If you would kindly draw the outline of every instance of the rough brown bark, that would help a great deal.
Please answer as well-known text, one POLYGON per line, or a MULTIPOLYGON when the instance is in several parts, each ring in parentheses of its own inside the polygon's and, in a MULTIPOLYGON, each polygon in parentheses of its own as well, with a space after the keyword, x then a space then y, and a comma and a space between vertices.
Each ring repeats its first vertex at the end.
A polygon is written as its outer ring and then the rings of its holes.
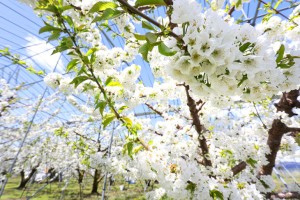
POLYGON ((189 108, 190 113, 193 121, 193 125, 195 126, 195 130, 197 131, 198 135, 198 139, 202 153, 203 157, 203 162, 205 166, 212 166, 212 164, 208 157, 209 153, 208 144, 207 146, 207 141, 202 132, 203 131, 203 127, 200 121, 200 119, 198 115, 198 111, 196 103, 194 99, 193 100, 189 93, 189 86, 186 86, 185 84, 185 88, 187 97, 187 104, 189 108))
POLYGON ((25 173, 23 169, 20 173, 21 179, 20 183, 18 187, 18 189, 24 189, 29 180, 30 180, 37 170, 37 167, 33 168, 27 177, 25 177, 25 173))
MULTIPOLYGON (((268 138, 267 143, 270 149, 271 153, 267 155, 266 156, 267 159, 269 163, 261 168, 260 175, 271 175, 275 164, 277 153, 280 147, 282 136, 286 133, 299 130, 297 129, 299 128, 288 127, 279 119, 275 119, 272 124, 272 126, 270 130, 269 128, 268 134, 268 138)), ((291 117, 295 115, 297 115, 296 114, 292 112, 292 108, 296 107, 299 108, 300 106, 300 102, 296 99, 299 95, 299 90, 292 90, 289 92, 284 92, 279 102, 275 104, 277 111, 282 111, 286 113, 291 117)))
POLYGON ((268 132, 268 138, 267 143, 270 149, 270 154, 267 154, 266 157, 269 163, 266 165, 262 166, 260 173, 262 175, 271 175, 273 170, 273 168, 275 165, 276 158, 278 150, 279 150, 282 138, 282 137, 285 133, 289 132, 289 128, 279 119, 275 119, 272 124, 272 125, 271 129, 268 132))
POLYGON ((289 92, 284 92, 279 102, 275 104, 277 111, 282 111, 286 113, 291 117, 298 114, 296 114, 292 112, 292 108, 295 107, 300 108, 300 103, 297 99, 297 98, 299 95, 299 90, 293 90, 289 92))
POLYGON ((93 182, 91 194, 98 194, 98 188, 99 182, 98 180, 100 176, 100 174, 99 170, 96 169, 94 173, 93 182))
POLYGON ((246 162, 243 161, 241 162, 232 168, 231 171, 233 172, 233 176, 234 176, 239 173, 245 169, 247 165, 246 162))
POLYGON ((85 172, 84 170, 77 169, 78 175, 78 182, 79 184, 83 182, 83 180, 85 172))

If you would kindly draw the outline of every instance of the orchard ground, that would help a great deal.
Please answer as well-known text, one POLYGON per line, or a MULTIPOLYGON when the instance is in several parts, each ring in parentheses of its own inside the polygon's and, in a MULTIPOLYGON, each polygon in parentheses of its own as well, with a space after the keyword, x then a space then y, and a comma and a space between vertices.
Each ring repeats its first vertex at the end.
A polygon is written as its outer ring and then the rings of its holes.
MULTIPOLYGON (((117 177, 114 185, 109 186, 106 194, 108 199, 113 200, 146 200, 143 185, 140 181, 134 184, 129 184, 125 181, 123 177, 117 177), (119 190, 121 185, 124 185, 124 191, 119 190)), ((60 199, 71 200, 75 200, 80 199, 80 192, 79 185, 75 179, 71 179, 63 194, 61 189, 65 186, 65 182, 54 182, 49 184, 32 198, 31 199, 37 200, 60 199)), ((28 184, 29 189, 21 190, 17 189, 20 180, 19 176, 10 178, 3 196, 2 197, 3 200, 25 200, 27 196, 31 196, 38 191, 37 190, 45 185, 45 183, 40 183, 28 184)), ((103 182, 100 183, 98 190, 100 195, 91 195, 92 178, 90 177, 85 180, 83 184, 82 198, 88 200, 94 200, 101 199, 101 195, 103 182)), ((284 184, 273 173, 273 178, 276 184, 275 192, 281 192, 285 190, 284 184)), ((282 173, 281 172, 281 176, 288 185, 294 183, 293 178, 286 174, 282 173)), ((300 180, 300 170, 296 170, 290 173, 296 180, 300 180)), ((151 190, 150 186, 147 191, 151 190)))
MULTIPOLYGON (((58 199, 75 200, 80 199, 80 190, 79 185, 75 179, 72 179, 69 183, 63 194, 62 189, 65 185, 65 182, 56 182, 50 183, 36 194, 32 199, 41 200, 54 199, 58 199)), ((144 191, 142 183, 138 182, 135 184, 128 184, 123 177, 119 177, 115 179, 115 184, 111 186, 107 186, 107 190, 106 194, 108 199, 121 200, 132 199, 137 200, 141 200, 145 199, 144 191), (121 185, 124 185, 124 191, 119 190, 121 185)), ((6 200, 15 200, 19 199, 24 200, 38 191, 38 189, 46 185, 46 183, 36 183, 32 184, 28 183, 27 188, 28 189, 22 190, 17 189, 20 180, 19 176, 10 178, 3 195, 1 199, 6 200)), ((92 177, 87 177, 83 182, 82 198, 88 200, 92 200, 101 199, 101 195, 103 183, 103 180, 99 185, 98 189, 99 195, 91 195, 92 177)))

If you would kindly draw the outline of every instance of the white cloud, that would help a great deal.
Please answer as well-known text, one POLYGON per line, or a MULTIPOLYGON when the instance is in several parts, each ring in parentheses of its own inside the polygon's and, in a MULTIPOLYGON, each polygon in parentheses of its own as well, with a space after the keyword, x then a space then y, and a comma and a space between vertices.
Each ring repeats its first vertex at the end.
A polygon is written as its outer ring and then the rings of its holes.
MULTIPOLYGON (((57 53, 53 55, 51 55, 54 49, 54 47, 52 44, 48 43, 44 40, 38 38, 34 36, 30 35, 25 38, 30 42, 27 42, 26 47, 26 53, 28 57, 32 57, 29 59, 25 61, 30 62, 30 59, 31 60, 35 62, 39 65, 40 68, 44 69, 48 72, 53 72, 54 69, 57 63, 57 66, 55 72, 64 72, 64 65, 61 58, 61 54, 57 53)), ((31 64, 34 66, 33 62, 31 64)))

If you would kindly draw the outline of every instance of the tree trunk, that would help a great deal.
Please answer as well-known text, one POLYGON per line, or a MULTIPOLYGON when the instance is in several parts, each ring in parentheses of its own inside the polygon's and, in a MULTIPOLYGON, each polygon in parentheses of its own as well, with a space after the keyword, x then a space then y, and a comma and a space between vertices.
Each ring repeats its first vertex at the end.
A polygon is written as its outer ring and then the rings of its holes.
POLYGON ((99 182, 98 180, 100 176, 100 172, 96 169, 95 170, 94 176, 93 178, 93 182, 91 194, 98 194, 98 188, 99 182))
POLYGON ((25 173, 23 169, 20 173, 21 179, 20 183, 18 187, 18 189, 24 189, 29 180, 30 180, 37 170, 37 168, 33 168, 30 173, 27 177, 25 177, 25 173))

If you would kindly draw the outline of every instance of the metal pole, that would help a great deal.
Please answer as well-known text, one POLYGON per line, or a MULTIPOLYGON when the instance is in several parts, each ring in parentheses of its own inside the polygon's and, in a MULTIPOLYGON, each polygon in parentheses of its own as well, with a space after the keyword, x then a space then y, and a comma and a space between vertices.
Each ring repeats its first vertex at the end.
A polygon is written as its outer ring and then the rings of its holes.
MULTIPOLYGON (((40 99, 36 109, 35 110, 34 114, 31 120, 28 128, 24 136, 20 146, 16 155, 14 158, 13 162, 8 172, 8 174, 12 174, 13 169, 16 163, 18 157, 24 144, 27 137, 30 131, 34 120, 36 116, 38 110, 42 102, 42 100, 44 97, 47 90, 47 87, 44 91, 43 95, 42 95, 41 99, 40 99)), ((5 187, 8 181, 8 177, 6 177, 3 185, 2 186, 0 193, 0 200, 3 193, 5 188, 5 187)))

